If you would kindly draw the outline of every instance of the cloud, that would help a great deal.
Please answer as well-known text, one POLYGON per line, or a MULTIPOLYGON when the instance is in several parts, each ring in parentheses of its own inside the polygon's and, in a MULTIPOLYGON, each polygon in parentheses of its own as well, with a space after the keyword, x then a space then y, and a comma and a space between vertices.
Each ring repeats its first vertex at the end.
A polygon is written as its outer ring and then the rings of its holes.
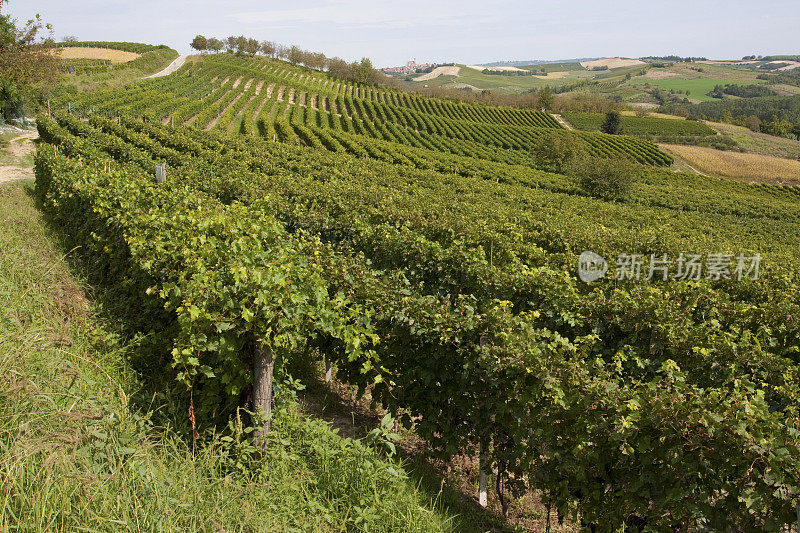
POLYGON ((331 24, 350 28, 373 29, 405 29, 415 27, 460 27, 469 22, 470 17, 464 13, 464 3, 449 5, 449 2, 426 3, 419 0, 400 2, 383 0, 371 1, 357 1, 327 0, 321 5, 291 9, 275 9, 232 13, 229 17, 242 24, 257 24, 272 23, 285 25, 291 23, 299 25, 321 23, 331 24))

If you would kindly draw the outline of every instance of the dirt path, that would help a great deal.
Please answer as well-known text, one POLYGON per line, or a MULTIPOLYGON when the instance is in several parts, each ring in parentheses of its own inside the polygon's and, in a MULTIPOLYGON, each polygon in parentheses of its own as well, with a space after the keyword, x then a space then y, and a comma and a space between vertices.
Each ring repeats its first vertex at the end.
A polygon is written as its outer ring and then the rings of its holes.
POLYGON ((573 126, 568 123, 560 114, 552 114, 552 115, 562 126, 568 130, 574 130, 573 126))
POLYGON ((149 76, 145 77, 145 79, 150 78, 156 78, 166 76, 178 70, 184 64, 188 57, 187 55, 180 55, 171 63, 167 67, 161 71, 149 76))
POLYGON ((37 131, 21 131, 19 135, 12 139, 9 147, 0 150, 0 184, 21 179, 33 179, 33 175, 32 158, 35 148, 31 141, 39 136, 37 131))

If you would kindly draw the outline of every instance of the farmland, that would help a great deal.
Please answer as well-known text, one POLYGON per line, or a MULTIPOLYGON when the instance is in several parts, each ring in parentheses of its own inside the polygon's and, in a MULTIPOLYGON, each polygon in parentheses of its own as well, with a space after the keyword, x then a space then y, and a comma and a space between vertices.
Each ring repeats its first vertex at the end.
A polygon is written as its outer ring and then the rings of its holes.
MULTIPOLYGON (((236 33, 168 45, 81 40, 65 32, 58 43, 44 20, 0 17, 0 374, 0 530, 418 532, 793 532, 800 519, 800 182, 798 98, 775 87, 800 87, 790 55, 722 62, 693 56, 606 57, 527 65, 502 60, 486 70, 467 56, 417 71, 416 59, 382 73, 368 58, 348 52, 346 58, 242 33, 256 24, 326 40, 341 25, 340 54, 358 42, 394 43, 391 33, 424 46, 429 25, 445 35, 450 24, 467 25, 432 6, 409 27, 408 12, 358 14, 341 1, 309 12, 303 9, 233 13, 210 3, 195 15, 238 27, 236 33)), ((595 58, 578 37, 598 34, 577 18, 566 57, 595 58)), ((514 42, 506 12, 480 24, 514 42)), ((558 15, 530 21, 544 58, 547 25, 558 15)), ((477 33, 471 46, 485 56, 493 50, 477 33)), ((612 16, 631 22, 623 8, 612 16)))
MULTIPOLYGON (((779 379, 795 371, 794 330, 782 328, 796 312, 795 288, 780 273, 791 267, 797 246, 797 188, 748 184, 666 170, 673 159, 644 138, 565 130, 549 114, 538 111, 470 104, 349 83, 280 61, 219 55, 188 63, 172 76, 82 95, 68 95, 51 102, 54 118, 40 117, 36 189, 48 212, 73 242, 118 276, 130 305, 165 309, 156 315, 173 326, 154 333, 153 342, 170 348, 177 385, 193 390, 198 431, 206 433, 233 413, 252 377, 248 363, 254 338, 286 364, 306 350, 333 363, 338 379, 368 393, 443 457, 480 452, 493 475, 521 480, 565 510, 574 507, 583 519, 611 524, 656 505, 666 519, 762 524, 795 516, 790 483, 798 463, 784 443, 793 442, 791 415, 774 407, 791 404, 798 382, 779 379), (676 280, 639 284, 611 278, 589 288, 575 277, 575 253, 584 249, 612 258, 627 251, 676 257, 684 250, 764 256, 758 281, 704 280, 689 284, 676 280), (614 157, 636 166, 638 178, 628 196, 612 201, 594 195, 569 176, 548 171, 530 154, 540 139, 554 136, 586 145, 590 157, 614 157), (724 512, 715 511, 720 480, 750 477, 753 463, 765 469, 751 485, 760 502, 756 509, 735 497, 725 498, 724 512), (733 332, 744 321, 760 321, 765 327, 745 338, 733 332), (728 454, 695 454, 692 449, 750 450, 733 463, 728 454), (167 164, 168 182, 156 185, 151 175, 155 164, 167 164), (697 473, 697 460, 714 466, 687 487, 686 477, 697 473), (630 453, 648 448, 643 435, 655 435, 661 444, 647 453, 630 453), (665 475, 663 456, 684 455, 665 475), (608 505, 607 480, 613 480, 614 505, 608 505), (764 443, 757 451, 744 445, 751 437, 764 443), (713 309, 719 318, 711 324, 702 318, 713 309), (590 442, 595 452, 573 453, 590 442), (686 501, 706 503, 686 512, 686 501)), ((708 128, 701 124, 659 118, 624 117, 644 128, 708 128)))
POLYGON ((705 173, 742 180, 755 183, 769 183, 787 185, 800 185, 800 161, 758 154, 723 151, 702 147, 690 146, 663 145, 665 149, 686 161, 693 167, 705 173))

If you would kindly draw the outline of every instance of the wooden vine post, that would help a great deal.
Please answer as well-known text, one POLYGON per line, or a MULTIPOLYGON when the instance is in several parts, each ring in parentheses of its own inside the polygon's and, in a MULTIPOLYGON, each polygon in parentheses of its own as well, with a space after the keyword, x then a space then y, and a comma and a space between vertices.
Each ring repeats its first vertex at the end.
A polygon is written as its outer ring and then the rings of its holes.
POLYGON ((155 164, 155 175, 157 183, 162 183, 166 182, 166 169, 164 165, 155 164))
MULTIPOLYGON (((488 504, 488 487, 486 470, 488 463, 487 445, 482 440, 479 445, 479 462, 478 485, 478 497, 480 505, 485 508, 488 504)), ((483 348, 486 346, 487 342, 485 335, 481 335, 479 341, 480 347, 483 348)), ((463 277, 463 270, 462 272, 462 279, 463 277)))
POLYGON ((488 503, 487 477, 486 468, 487 459, 485 446, 482 442, 480 445, 479 460, 478 489, 479 503, 483 508, 487 507, 488 503))
POLYGON ((274 358, 272 348, 258 341, 253 353, 253 371, 254 375, 253 392, 253 411, 260 414, 264 421, 262 426, 255 432, 255 444, 266 451, 270 427, 270 418, 272 406, 273 384, 274 358))

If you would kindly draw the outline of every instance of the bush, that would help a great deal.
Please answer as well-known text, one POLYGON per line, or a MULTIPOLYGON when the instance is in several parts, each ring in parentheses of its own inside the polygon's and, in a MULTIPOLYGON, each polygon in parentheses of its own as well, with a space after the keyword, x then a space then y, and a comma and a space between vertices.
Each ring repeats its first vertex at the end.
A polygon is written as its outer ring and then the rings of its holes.
POLYGON ((544 134, 537 138, 531 149, 531 154, 537 167, 541 169, 561 173, 575 158, 585 157, 588 152, 588 144, 576 135, 565 134, 558 132, 553 132, 544 134))
POLYGON ((623 160, 592 158, 583 158, 570 163, 568 174, 576 179, 581 189, 591 196, 607 200, 620 200, 629 196, 636 179, 637 167, 635 163, 623 160))
POLYGON ((616 135, 621 133, 621 117, 618 111, 609 111, 606 115, 605 119, 601 127, 601 131, 605 133, 610 134, 616 135))

